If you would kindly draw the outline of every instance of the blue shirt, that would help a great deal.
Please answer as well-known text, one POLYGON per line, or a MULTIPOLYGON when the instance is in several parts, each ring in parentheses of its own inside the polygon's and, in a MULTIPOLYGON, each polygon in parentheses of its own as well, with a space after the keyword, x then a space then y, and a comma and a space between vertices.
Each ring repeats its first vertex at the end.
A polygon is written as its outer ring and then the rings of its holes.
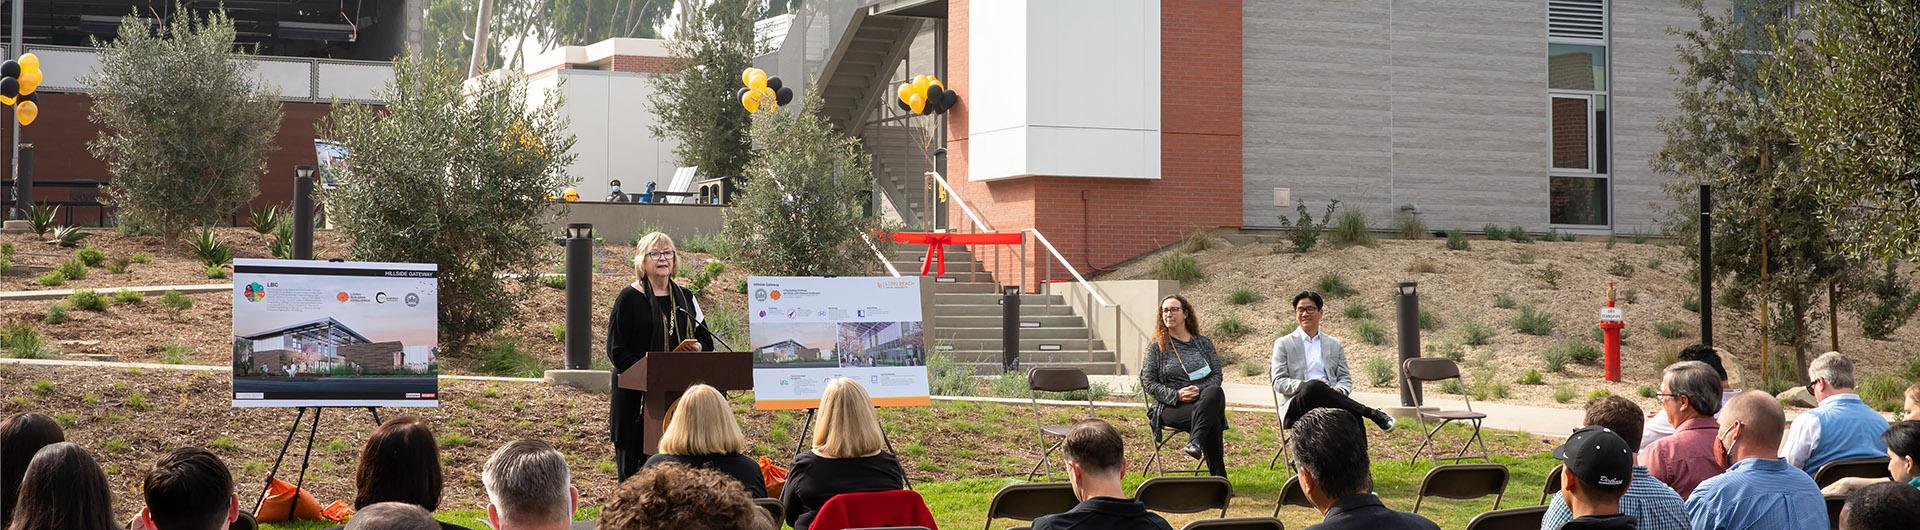
MULTIPOLYGON (((1677 492, 1651 475, 1645 466, 1634 466, 1631 481, 1619 504, 1620 512, 1638 519, 1638 530, 1687 530, 1691 528, 1686 505, 1677 492)), ((1556 530, 1573 518, 1570 507, 1562 494, 1555 494, 1542 519, 1541 530, 1556 530)))
POLYGON ((1751 458, 1737 462, 1723 474, 1702 482, 1685 503, 1694 530, 1798 530, 1828 528, 1828 517, 1824 500, 1818 488, 1810 476, 1782 460, 1751 458))
POLYGON ((1780 454, 1788 463, 1801 468, 1810 475, 1815 474, 1822 465, 1843 460, 1883 458, 1887 450, 1881 435, 1889 428, 1887 420, 1867 405, 1855 394, 1848 393, 1830 396, 1822 400, 1817 407, 1796 418, 1782 442, 1780 454))

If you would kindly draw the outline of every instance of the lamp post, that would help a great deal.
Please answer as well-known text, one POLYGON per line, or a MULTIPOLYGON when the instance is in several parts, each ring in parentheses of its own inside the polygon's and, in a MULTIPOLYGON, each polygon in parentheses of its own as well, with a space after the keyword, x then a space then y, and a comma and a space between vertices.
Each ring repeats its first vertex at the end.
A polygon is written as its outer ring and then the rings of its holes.
POLYGON ((591 223, 567 223, 564 241, 566 262, 565 367, 569 370, 584 370, 590 368, 590 357, 592 289, 592 263, 593 231, 591 223))
POLYGON ((1417 282, 1404 281, 1398 283, 1396 296, 1398 328, 1398 361, 1401 383, 1400 387, 1401 405, 1407 407, 1417 407, 1420 402, 1421 392, 1420 382, 1409 380, 1404 373, 1405 360, 1420 357, 1419 300, 1417 290, 1417 282))
POLYGON ((316 167, 309 165, 296 165, 295 190, 293 202, 292 259, 312 260, 313 220, 314 209, 312 199, 313 184, 312 179, 316 167))

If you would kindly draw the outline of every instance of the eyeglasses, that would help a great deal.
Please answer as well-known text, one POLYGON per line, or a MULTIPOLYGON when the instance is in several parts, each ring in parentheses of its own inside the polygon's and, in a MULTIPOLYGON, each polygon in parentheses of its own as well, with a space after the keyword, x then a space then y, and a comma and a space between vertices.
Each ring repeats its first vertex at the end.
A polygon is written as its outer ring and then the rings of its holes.
POLYGON ((676 254, 674 251, 653 251, 645 254, 646 258, 657 260, 665 260, 673 258, 676 254))
POLYGON ((1174 313, 1181 312, 1184 310, 1180 307, 1166 307, 1161 309, 1162 314, 1170 313, 1174 313))
POLYGON ((1668 398, 1672 398, 1676 399, 1684 396, 1680 394, 1674 393, 1657 393, 1653 396, 1664 399, 1668 398))
POLYGON ((1296 310, 1297 313, 1309 313, 1322 311, 1319 307, 1311 306, 1306 306, 1304 307, 1297 307, 1296 310))

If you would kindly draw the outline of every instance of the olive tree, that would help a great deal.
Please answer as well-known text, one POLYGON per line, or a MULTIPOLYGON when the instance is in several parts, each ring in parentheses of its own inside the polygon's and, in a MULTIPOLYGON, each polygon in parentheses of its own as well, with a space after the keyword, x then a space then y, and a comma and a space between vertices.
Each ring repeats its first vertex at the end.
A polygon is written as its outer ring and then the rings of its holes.
POLYGON ((877 219, 863 215, 861 203, 870 194, 871 170, 858 141, 834 129, 820 114, 822 103, 817 91, 808 91, 800 108, 756 114, 750 132, 756 151, 746 170, 752 177, 742 185, 741 196, 725 215, 723 236, 730 248, 737 249, 736 259, 757 274, 791 276, 851 275, 862 273, 875 256, 861 237, 878 229, 877 219))

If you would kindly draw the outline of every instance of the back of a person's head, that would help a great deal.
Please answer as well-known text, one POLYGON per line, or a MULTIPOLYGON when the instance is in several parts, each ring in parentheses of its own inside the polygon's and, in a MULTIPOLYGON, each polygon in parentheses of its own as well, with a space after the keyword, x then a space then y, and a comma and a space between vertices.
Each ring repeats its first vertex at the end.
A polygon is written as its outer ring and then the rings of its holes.
POLYGON ((1705 417, 1718 413, 1722 405, 1723 378, 1706 363, 1698 361, 1679 361, 1664 369, 1662 378, 1670 393, 1688 398, 1689 408, 1699 415, 1705 417))
POLYGON ((660 453, 672 455, 717 455, 745 453, 748 449, 745 437, 734 416, 731 404, 722 393, 710 386, 702 384, 691 386, 673 407, 672 421, 663 431, 658 446, 660 453))
POLYGON ((355 476, 356 495, 353 503, 356 509, 384 502, 403 502, 416 505, 430 512, 437 509, 442 489, 442 469, 433 433, 418 417, 400 416, 387 421, 377 428, 364 447, 355 476))
POLYGON ((63 432, 55 419, 39 413, 23 413, 8 418, 4 423, 0 423, 0 490, 8 494, 0 497, 0 528, 4 528, 11 517, 17 498, 11 493, 17 491, 28 464, 39 450, 49 445, 65 441, 63 432))
POLYGON ((1912 486, 1890 482, 1882 482, 1855 491, 1847 496, 1840 524, 1841 530, 1901 530, 1913 528, 1920 519, 1920 490, 1912 486))
POLYGON ((144 479, 142 490, 150 518, 159 530, 218 530, 226 527, 233 500, 233 482, 227 466, 214 454, 198 447, 185 447, 174 450, 157 461, 144 479))
POLYGON ((1720 380, 1725 381, 1729 378, 1720 356, 1714 348, 1699 343, 1695 343, 1686 347, 1678 354, 1677 361, 1697 361, 1708 365, 1716 374, 1720 380))
POLYGON ((1816 357, 1808 366, 1808 379, 1824 379, 1828 387, 1838 389, 1850 389, 1855 387, 1853 364, 1849 359, 1839 352, 1830 351, 1816 357))
POLYGON ((1585 424, 1605 427, 1615 432, 1631 447, 1639 447, 1645 416, 1640 407, 1630 400, 1617 396, 1607 396, 1591 400, 1585 406, 1585 424))
POLYGON ((1076 464, 1083 472, 1099 474, 1124 474, 1124 440, 1112 426, 1103 420, 1095 419, 1087 419, 1074 424, 1067 434, 1062 449, 1066 458, 1076 464))
POLYGON ((68 442, 60 442, 43 447, 30 461, 17 493, 18 499, 9 530, 119 530, 113 518, 112 493, 107 478, 93 457, 79 446, 68 442))
POLYGON ((1910 420, 1894 423, 1883 433, 1882 438, 1889 451, 1898 456, 1910 458, 1920 462, 1920 421, 1910 420))
POLYGON ((835 378, 827 387, 820 402, 812 439, 815 454, 830 458, 853 458, 871 455, 883 449, 884 441, 873 405, 867 391, 858 383, 848 378, 835 378))
POLYGON ((549 525, 570 520, 572 504, 570 474, 563 455, 546 443, 535 440, 517 440, 504 445, 487 459, 482 476, 483 485, 502 522, 509 527, 521 527, 549 525))
POLYGON ((734 479, 715 471, 669 463, 648 467, 619 486, 602 512, 600 526, 602 530, 730 530, 771 529, 771 523, 767 513, 758 507, 734 479))
POLYGON ((1329 498, 1335 499, 1366 492, 1370 483, 1368 447, 1366 433, 1355 417, 1346 411, 1332 408, 1318 408, 1305 413, 1293 426, 1290 441, 1290 449, 1300 468, 1311 476, 1329 498))
POLYGON ((359 508, 348 521, 343 530, 439 530, 439 524, 427 510, 414 504, 402 502, 381 502, 359 508))
POLYGON ((1752 448, 1778 447, 1783 436, 1785 425, 1784 410, 1775 397, 1763 391, 1749 390, 1739 394, 1728 400, 1723 409, 1720 422, 1723 426, 1736 422, 1742 425, 1741 438, 1735 441, 1739 445, 1752 448))

